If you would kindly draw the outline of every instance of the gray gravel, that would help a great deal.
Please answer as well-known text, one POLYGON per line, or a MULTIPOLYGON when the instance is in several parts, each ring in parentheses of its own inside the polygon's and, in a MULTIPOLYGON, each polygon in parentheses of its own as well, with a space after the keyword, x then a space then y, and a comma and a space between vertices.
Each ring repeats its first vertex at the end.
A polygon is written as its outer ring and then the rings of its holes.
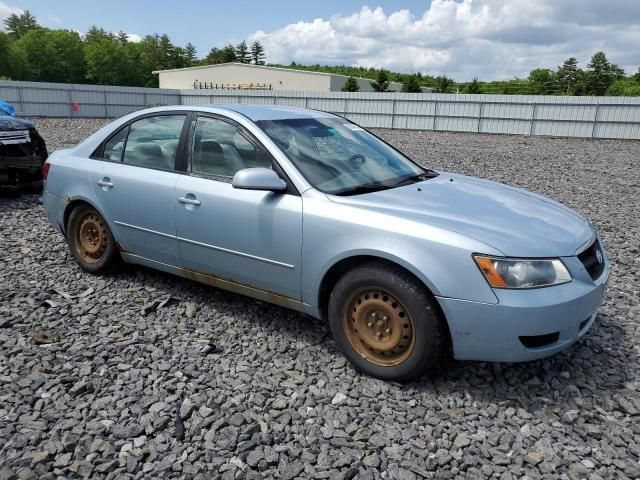
MULTIPOLYGON (((193 478, 394 478, 557 478, 582 479, 640 478, 639 284, 640 143, 634 142, 380 131, 385 138, 430 167, 482 176, 520 186, 556 198, 588 216, 601 231, 614 267, 608 297, 590 334, 571 349, 546 360, 522 364, 450 362, 437 374, 407 385, 389 384, 357 374, 337 351, 327 326, 306 316, 147 269, 127 267, 112 276, 96 277, 82 273, 72 260, 62 237, 47 225, 39 201, 34 195, 0 201, 0 479, 73 477, 110 478, 174 477, 193 478)), ((102 121, 38 120, 37 125, 52 149, 74 144, 100 126, 102 121)))

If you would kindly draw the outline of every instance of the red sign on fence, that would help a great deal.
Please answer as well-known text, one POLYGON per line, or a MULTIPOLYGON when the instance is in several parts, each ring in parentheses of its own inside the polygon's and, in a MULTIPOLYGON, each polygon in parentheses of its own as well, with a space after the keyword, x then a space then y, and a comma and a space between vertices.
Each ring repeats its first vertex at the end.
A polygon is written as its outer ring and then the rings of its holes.
POLYGON ((73 112, 77 112, 79 108, 79 104, 75 102, 73 102, 71 106, 72 106, 72 110, 73 112))

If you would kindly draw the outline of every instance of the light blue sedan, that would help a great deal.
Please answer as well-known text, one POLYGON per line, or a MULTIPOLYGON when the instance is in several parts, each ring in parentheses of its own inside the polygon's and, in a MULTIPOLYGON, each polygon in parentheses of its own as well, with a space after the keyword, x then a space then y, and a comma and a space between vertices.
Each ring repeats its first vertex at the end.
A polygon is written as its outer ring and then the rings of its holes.
POLYGON ((573 344, 591 328, 605 291, 609 273, 607 257, 597 233, 587 220, 559 203, 519 189, 470 177, 425 169, 371 133, 342 117, 318 111, 265 105, 167 106, 137 112, 112 122, 73 149, 56 151, 45 165, 44 205, 50 222, 66 237, 72 254, 83 270, 101 274, 123 261, 151 267, 327 319, 337 344, 357 369, 383 379, 406 381, 428 371, 450 350, 456 359, 494 361, 525 361, 548 356, 573 344))

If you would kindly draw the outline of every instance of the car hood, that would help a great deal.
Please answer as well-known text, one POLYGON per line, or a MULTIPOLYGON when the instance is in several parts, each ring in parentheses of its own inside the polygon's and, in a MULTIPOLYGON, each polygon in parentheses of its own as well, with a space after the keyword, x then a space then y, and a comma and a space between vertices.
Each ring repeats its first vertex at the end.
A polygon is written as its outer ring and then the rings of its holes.
POLYGON ((453 231, 489 245, 509 256, 520 257, 547 257, 572 256, 594 238, 594 231, 590 223, 577 213, 555 201, 524 190, 493 182, 466 176, 442 172, 438 177, 422 182, 402 187, 356 196, 328 196, 331 200, 338 203, 375 211, 453 231))
POLYGON ((9 116, 0 116, 0 131, 5 131, 22 130, 29 129, 33 128, 33 124, 29 121, 9 116))

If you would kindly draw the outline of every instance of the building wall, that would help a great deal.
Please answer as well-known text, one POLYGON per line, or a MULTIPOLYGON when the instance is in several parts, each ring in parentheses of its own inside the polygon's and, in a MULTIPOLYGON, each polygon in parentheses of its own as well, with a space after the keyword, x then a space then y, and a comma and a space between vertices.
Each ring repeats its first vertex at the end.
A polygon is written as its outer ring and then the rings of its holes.
POLYGON ((306 91, 330 91, 331 76, 273 68, 236 65, 215 66, 201 67, 159 72, 159 88, 182 89, 193 89, 194 82, 223 85, 236 85, 249 83, 271 85, 273 90, 306 91))

